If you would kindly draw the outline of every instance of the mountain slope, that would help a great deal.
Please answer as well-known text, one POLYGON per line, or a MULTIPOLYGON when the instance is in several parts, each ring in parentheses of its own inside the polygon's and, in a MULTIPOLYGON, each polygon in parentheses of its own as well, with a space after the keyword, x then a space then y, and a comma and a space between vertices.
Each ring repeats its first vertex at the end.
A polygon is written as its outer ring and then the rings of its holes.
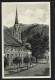
MULTIPOLYGON (((34 37, 32 36, 38 33, 42 33, 42 36, 49 36, 49 26, 48 25, 38 24, 32 24, 28 25, 26 24, 22 24, 20 23, 19 25, 21 29, 21 37, 22 41, 25 40, 23 41, 27 41, 28 37, 34 37)), ((13 27, 7 28, 5 25, 4 29, 7 30, 11 35, 12 33, 13 27)))
POLYGON ((49 29, 48 25, 35 24, 31 24, 33 25, 29 26, 29 28, 22 32, 22 40, 27 40, 28 37, 32 37, 34 35, 38 33, 42 33, 43 36, 49 36, 49 29))

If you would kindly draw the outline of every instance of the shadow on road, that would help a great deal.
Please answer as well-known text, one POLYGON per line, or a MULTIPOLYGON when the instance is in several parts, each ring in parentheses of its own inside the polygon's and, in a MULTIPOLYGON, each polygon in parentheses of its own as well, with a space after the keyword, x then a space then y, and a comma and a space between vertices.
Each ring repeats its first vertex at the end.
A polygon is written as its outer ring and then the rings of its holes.
POLYGON ((49 76, 49 68, 45 68, 44 72, 43 70, 42 73, 43 74, 37 74, 34 76, 49 76))

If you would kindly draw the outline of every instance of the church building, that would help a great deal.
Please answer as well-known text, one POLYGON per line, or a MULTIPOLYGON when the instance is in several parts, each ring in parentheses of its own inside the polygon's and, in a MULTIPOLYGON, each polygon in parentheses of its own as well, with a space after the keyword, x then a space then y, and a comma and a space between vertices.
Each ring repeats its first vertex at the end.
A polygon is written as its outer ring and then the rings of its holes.
POLYGON ((18 23, 18 19, 17 8, 16 9, 16 13, 15 22, 12 34, 17 40, 21 42, 21 30, 18 23))
POLYGON ((32 52, 31 54, 31 50, 28 48, 31 48, 31 45, 28 43, 23 44, 21 38, 21 30, 19 26, 18 19, 17 9, 16 7, 16 12, 15 23, 12 30, 12 34, 10 34, 10 33, 7 28, 7 31, 5 28, 4 30, 4 53, 6 58, 7 56, 8 60, 9 66, 13 66, 13 59, 17 56, 21 57, 22 61, 22 65, 23 63, 23 61, 24 57, 28 55, 30 59, 32 52))

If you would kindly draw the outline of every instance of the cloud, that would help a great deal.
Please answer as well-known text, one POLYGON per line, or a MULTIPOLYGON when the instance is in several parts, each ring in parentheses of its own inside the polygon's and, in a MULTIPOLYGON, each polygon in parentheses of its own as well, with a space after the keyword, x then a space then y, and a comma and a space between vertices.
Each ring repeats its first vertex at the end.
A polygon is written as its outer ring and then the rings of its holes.
POLYGON ((3 25, 7 25, 5 26, 9 27, 13 26, 14 22, 15 15, 13 14, 15 13, 10 12, 12 13, 10 13, 4 17, 2 19, 3 25))
POLYGON ((48 19, 49 21, 49 14, 43 10, 41 9, 36 9, 35 11, 31 10, 26 10, 25 14, 24 15, 20 15, 19 18, 19 19, 21 23, 31 24, 36 23, 40 23, 38 24, 42 23, 42 24, 47 22, 48 19))
MULTIPOLYGON (((18 13, 18 21, 19 21, 19 23, 24 23, 24 24, 33 24, 33 23, 37 23, 37 24, 49 24, 49 22, 50 20, 49 20, 50 18, 49 18, 50 16, 49 16, 49 13, 41 9, 35 9, 35 10, 32 10, 32 9, 27 9, 27 10, 25 10, 24 14, 21 13, 21 14, 18 13)), ((14 25, 14 21, 15 21, 15 13, 12 13, 12 12, 7 15, 5 17, 3 17, 3 24, 9 27, 14 25)), ((19 11, 18 11, 19 12, 19 11)))

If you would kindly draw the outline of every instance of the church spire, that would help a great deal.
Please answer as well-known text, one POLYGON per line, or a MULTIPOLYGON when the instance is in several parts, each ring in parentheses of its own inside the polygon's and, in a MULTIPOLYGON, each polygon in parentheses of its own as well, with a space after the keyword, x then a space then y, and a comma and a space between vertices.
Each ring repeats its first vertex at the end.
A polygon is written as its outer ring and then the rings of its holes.
POLYGON ((15 24, 18 24, 18 19, 17 8, 16 9, 16 15, 15 20, 15 24))

